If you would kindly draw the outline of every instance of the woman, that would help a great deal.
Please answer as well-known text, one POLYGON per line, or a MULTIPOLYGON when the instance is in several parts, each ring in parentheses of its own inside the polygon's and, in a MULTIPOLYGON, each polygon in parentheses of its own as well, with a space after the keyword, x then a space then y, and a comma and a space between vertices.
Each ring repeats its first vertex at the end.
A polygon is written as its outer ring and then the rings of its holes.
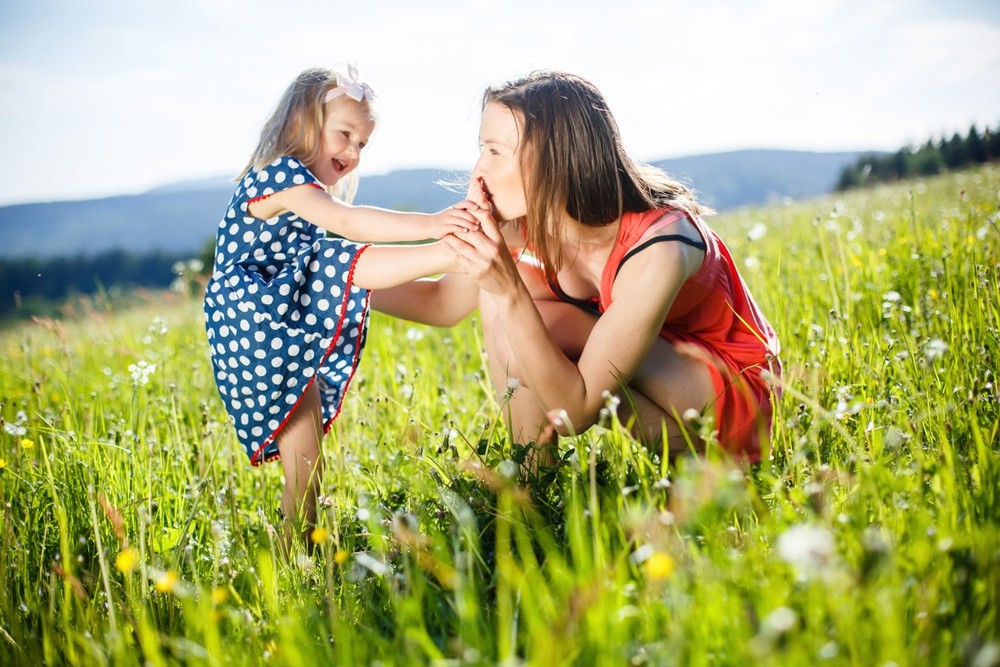
POLYGON ((623 148, 617 126, 599 90, 581 77, 559 72, 539 72, 485 91, 480 133, 481 155, 472 173, 471 200, 483 230, 446 238, 469 276, 448 276, 436 282, 418 282, 374 295, 373 306, 391 314, 429 324, 450 326, 480 306, 493 385, 499 397, 509 393, 510 435, 519 443, 537 442, 548 461, 559 434, 579 433, 596 423, 610 393, 621 397, 619 416, 646 444, 658 444, 671 456, 706 444, 684 426, 694 414, 713 419, 721 446, 738 457, 756 461, 769 435, 780 372, 778 338, 755 304, 722 241, 700 219, 701 208, 690 191, 658 170, 633 162, 623 148))

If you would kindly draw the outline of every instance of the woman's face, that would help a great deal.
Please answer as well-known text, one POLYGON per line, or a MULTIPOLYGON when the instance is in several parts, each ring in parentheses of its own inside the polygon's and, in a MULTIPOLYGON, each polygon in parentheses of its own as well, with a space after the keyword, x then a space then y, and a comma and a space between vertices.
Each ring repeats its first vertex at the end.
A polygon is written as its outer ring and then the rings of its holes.
POLYGON ((499 103, 491 102, 485 106, 482 114, 480 130, 480 156, 472 172, 473 180, 481 179, 488 195, 492 200, 496 217, 500 220, 513 220, 526 215, 526 199, 520 161, 520 148, 521 124, 519 116, 509 108, 499 103))

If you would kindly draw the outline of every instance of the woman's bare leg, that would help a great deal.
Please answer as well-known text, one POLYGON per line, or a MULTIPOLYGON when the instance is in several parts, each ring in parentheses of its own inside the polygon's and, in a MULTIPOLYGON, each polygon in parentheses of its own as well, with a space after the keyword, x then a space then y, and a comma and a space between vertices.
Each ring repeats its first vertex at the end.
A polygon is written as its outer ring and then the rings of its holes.
MULTIPOLYGON (((632 434, 651 446, 663 447, 670 456, 703 449, 704 445, 695 434, 687 433, 675 417, 692 408, 699 411, 714 400, 714 386, 704 358, 696 351, 658 339, 628 386, 629 397, 619 392, 619 417, 623 424, 631 423, 632 434)), ((553 462, 557 436, 550 426, 550 418, 521 378, 517 361, 509 347, 503 324, 490 297, 484 294, 479 301, 492 382, 499 399, 509 398, 504 405, 511 436, 516 443, 538 442, 541 456, 540 462, 544 464, 553 462), (511 385, 517 387, 510 393, 511 385)), ((554 341, 570 360, 578 360, 597 318, 577 307, 555 299, 542 282, 536 270, 521 266, 521 274, 554 341)))
POLYGON ((322 434, 322 410, 318 388, 314 382, 309 386, 278 439, 278 444, 285 481, 281 504, 281 510, 285 518, 283 530, 283 547, 287 550, 291 544, 292 536, 297 534, 305 538, 317 521, 316 502, 322 478, 323 466, 320 445, 322 434))

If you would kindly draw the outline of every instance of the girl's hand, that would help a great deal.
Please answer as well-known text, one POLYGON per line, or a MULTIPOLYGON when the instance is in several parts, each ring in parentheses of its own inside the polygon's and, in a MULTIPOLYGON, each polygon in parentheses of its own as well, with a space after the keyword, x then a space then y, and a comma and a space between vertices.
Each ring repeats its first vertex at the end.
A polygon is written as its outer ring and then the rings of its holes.
POLYGON ((427 230, 428 238, 442 239, 450 234, 463 233, 478 230, 480 225, 476 217, 467 210, 472 202, 463 201, 449 208, 428 216, 428 220, 425 224, 427 230))

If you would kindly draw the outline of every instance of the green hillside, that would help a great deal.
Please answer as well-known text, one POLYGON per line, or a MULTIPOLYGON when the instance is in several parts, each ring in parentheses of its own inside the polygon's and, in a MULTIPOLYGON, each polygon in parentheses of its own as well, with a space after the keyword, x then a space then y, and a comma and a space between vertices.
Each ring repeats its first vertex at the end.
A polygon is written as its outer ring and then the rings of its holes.
MULTIPOLYGON (((217 178, 165 186, 141 194, 80 201, 42 202, 0 207, 0 259, 93 256, 115 249, 130 253, 197 254, 213 237, 235 185, 227 178, 217 178)), ((799 199, 831 192, 841 171, 856 160, 861 153, 820 153, 758 150, 741 151, 672 159, 657 163, 684 180, 689 180, 711 205, 722 211, 788 197, 799 199)), ((413 169, 362 178, 356 199, 358 203, 394 209, 433 212, 448 207, 463 196, 437 183, 461 180, 461 174, 438 169, 413 169)))
POLYGON ((96 306, 66 321, 44 320, 0 332, 0 531, 0 664, 551 665, 996 665, 1000 659, 1000 403, 996 360, 1000 358, 1000 170, 986 168, 795 203, 735 211, 710 220, 731 247, 757 300, 783 340, 784 386, 769 459, 747 470, 715 454, 670 465, 631 440, 616 421, 560 443, 565 463, 546 483, 520 487, 512 477, 518 450, 503 438, 500 407, 484 388, 480 336, 474 319, 442 331, 375 316, 365 355, 342 414, 325 441, 325 494, 314 554, 278 555, 272 526, 282 486, 279 466, 248 467, 213 384, 197 298, 152 294, 144 306, 118 311, 96 306))

